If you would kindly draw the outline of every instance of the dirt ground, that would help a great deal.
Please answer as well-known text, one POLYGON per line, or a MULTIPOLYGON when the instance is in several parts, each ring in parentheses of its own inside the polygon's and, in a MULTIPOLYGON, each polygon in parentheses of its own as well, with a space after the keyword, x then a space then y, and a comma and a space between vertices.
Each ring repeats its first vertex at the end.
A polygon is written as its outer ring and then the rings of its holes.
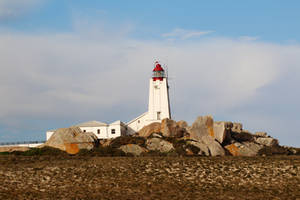
POLYGON ((295 199, 300 200, 300 156, 260 157, 148 157, 95 157, 73 156, 31 156, 1 155, 0 160, 0 199, 295 199))

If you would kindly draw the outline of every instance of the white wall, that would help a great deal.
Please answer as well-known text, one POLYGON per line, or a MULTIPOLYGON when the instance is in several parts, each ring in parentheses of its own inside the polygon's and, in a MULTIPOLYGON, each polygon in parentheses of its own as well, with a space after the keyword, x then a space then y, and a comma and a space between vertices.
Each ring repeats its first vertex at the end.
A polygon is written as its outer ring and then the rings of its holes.
POLYGON ((162 81, 158 80, 154 81, 151 77, 149 84, 149 95, 148 112, 145 113, 131 121, 127 123, 128 131, 127 129, 128 134, 132 134, 139 131, 141 129, 145 126, 151 123, 156 122, 161 122, 161 120, 167 118, 171 118, 169 102, 169 95, 168 90, 167 79, 165 78, 164 77, 162 81), (157 118, 157 113, 160 112, 160 118, 157 118))
POLYGON ((46 140, 51 139, 49 138, 53 135, 54 131, 47 131, 46 134, 46 140))

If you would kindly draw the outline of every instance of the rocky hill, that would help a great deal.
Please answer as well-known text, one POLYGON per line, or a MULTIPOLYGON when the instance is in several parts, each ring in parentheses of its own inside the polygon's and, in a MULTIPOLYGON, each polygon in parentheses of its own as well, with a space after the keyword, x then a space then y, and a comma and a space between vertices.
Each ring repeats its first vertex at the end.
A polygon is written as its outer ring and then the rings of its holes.
POLYGON ((153 155, 167 155, 202 156, 226 156, 224 155, 239 156, 274 155, 274 154, 295 155, 300 155, 300 149, 280 146, 278 140, 263 132, 250 133, 249 131, 243 129, 242 123, 224 122, 215 122, 211 116, 201 116, 196 119, 194 123, 190 126, 184 121, 177 121, 165 119, 160 123, 155 122, 144 127, 137 133, 131 136, 122 136, 114 139, 98 141, 96 136, 92 133, 84 133, 77 127, 73 127, 57 130, 44 146, 48 146, 58 148, 71 154, 75 154, 85 149, 90 150, 97 148, 102 148, 102 152, 104 151, 136 156, 153 155))

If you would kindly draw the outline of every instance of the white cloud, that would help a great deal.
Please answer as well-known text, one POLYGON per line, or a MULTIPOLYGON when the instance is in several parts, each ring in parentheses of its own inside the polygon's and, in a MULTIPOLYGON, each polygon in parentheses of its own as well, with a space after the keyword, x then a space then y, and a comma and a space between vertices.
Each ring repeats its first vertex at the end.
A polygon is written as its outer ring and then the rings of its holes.
POLYGON ((28 11, 39 3, 45 0, 1 0, 0 3, 0 19, 14 18, 22 15, 28 11))
POLYGON ((212 33, 214 31, 200 31, 188 30, 177 28, 172 31, 171 32, 162 34, 162 38, 163 37, 171 39, 181 39, 183 40, 192 38, 197 37, 198 37, 212 33))
POLYGON ((238 38, 240 39, 239 40, 248 42, 251 41, 255 41, 259 39, 259 37, 258 36, 252 37, 254 36, 242 36, 238 38))
MULTIPOLYGON (((168 64, 170 77, 171 95, 173 114, 176 120, 184 119, 191 122, 197 115, 212 114, 217 117, 236 112, 240 107, 247 107, 239 116, 247 116, 251 109, 246 106, 250 103, 256 101, 255 106, 262 104, 260 90, 282 80, 282 77, 292 71, 296 81, 295 85, 299 85, 300 75, 299 62, 300 46, 279 45, 260 42, 246 42, 229 38, 213 38, 184 44, 180 42, 169 43, 162 41, 136 40, 128 38, 125 31, 123 35, 106 33, 100 26, 98 31, 104 34, 93 34, 86 31, 79 31, 75 33, 50 35, 27 35, 12 33, 0 33, 0 91, 1 95, 0 104, 0 120, 4 123, 11 120, 48 118, 49 119, 83 119, 87 120, 94 119, 108 122, 119 119, 128 121, 147 110, 148 86, 148 79, 151 75, 153 64, 156 58, 168 64)), ((289 122, 289 116, 281 116, 284 124, 289 122)), ((259 129, 261 123, 248 123, 259 129)), ((259 115, 251 114, 251 119, 257 117, 259 122, 259 115)), ((274 95, 276 91, 270 91, 270 96, 274 95)), ((274 120, 274 127, 278 120, 274 120)), ((116 32, 123 33, 122 29, 116 32)), ((272 122, 269 117, 268 124, 272 122)), ((264 118, 269 115, 265 113, 264 118)), ((228 118, 223 120, 232 120, 228 118)))

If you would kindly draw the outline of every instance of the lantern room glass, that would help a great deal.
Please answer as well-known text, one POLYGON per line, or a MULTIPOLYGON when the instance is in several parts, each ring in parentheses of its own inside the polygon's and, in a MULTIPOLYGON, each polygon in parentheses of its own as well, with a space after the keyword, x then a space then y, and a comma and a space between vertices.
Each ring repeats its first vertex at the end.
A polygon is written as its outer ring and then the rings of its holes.
POLYGON ((153 76, 151 77, 156 78, 165 77, 165 75, 164 71, 154 71, 153 74, 153 76))

